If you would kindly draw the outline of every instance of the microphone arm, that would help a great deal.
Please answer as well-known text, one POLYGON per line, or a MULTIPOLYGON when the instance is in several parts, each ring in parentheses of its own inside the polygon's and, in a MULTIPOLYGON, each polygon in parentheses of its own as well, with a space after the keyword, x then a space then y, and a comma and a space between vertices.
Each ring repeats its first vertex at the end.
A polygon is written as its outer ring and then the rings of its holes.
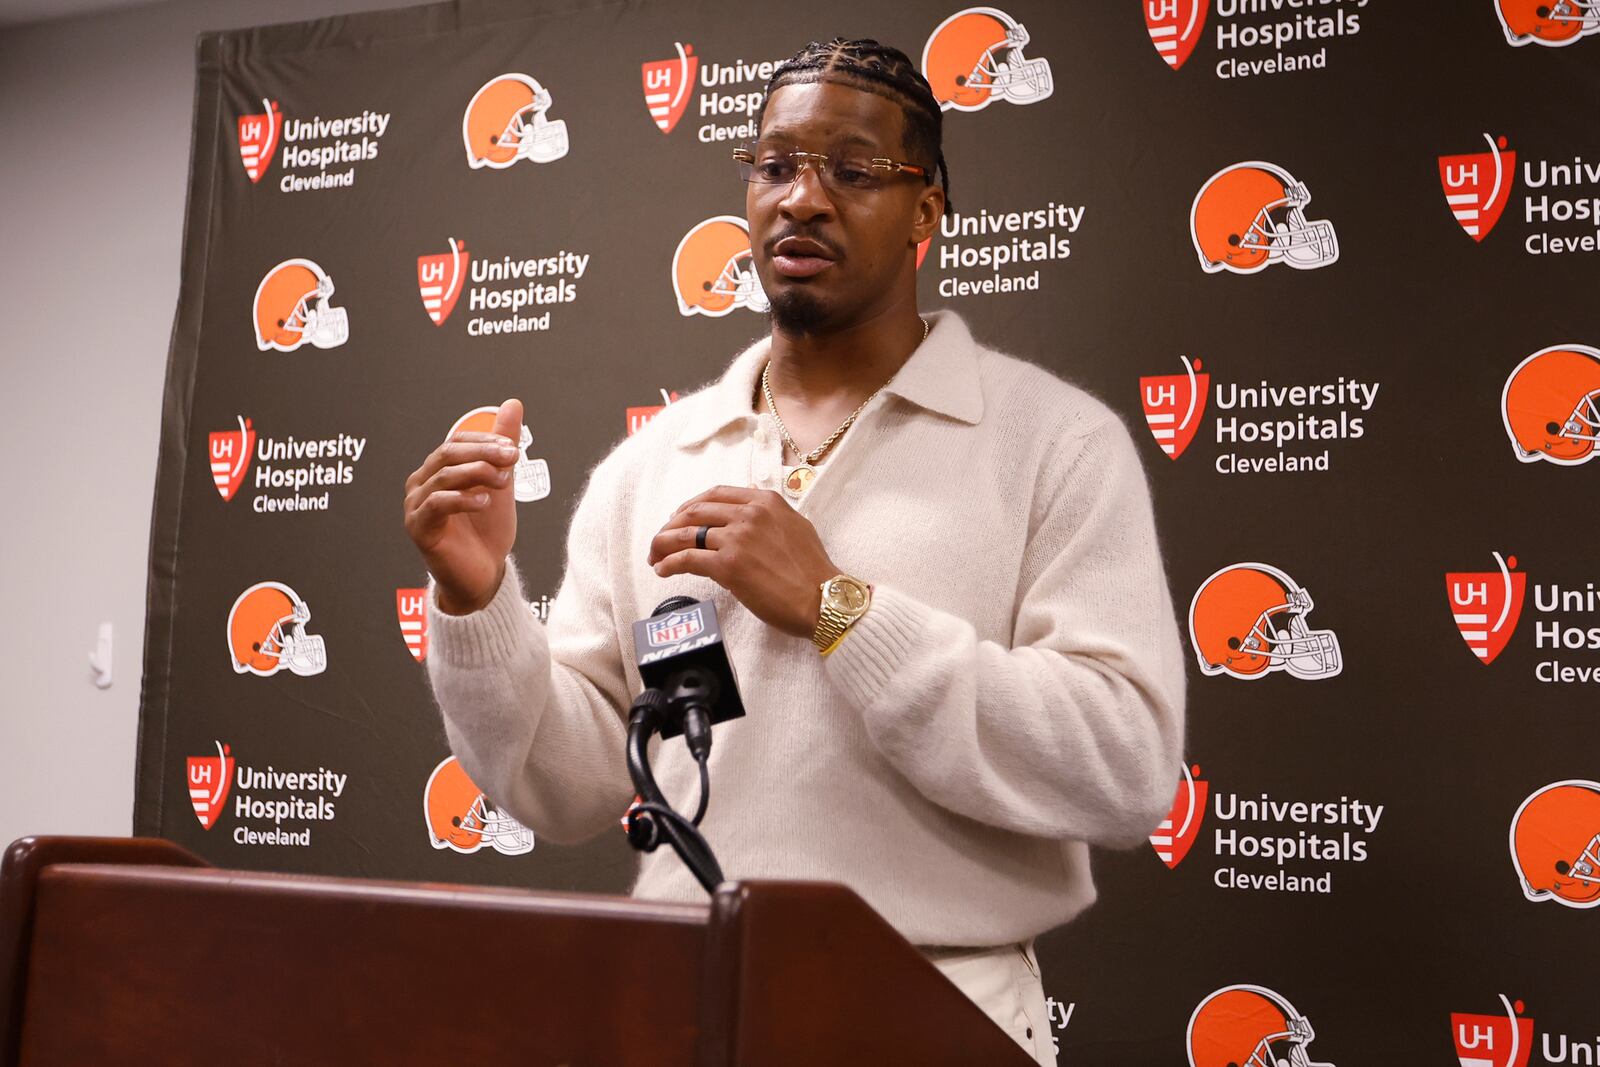
MULTIPOLYGON (((660 689, 646 688, 630 706, 626 754, 627 767, 640 799, 626 814, 625 824, 628 840, 638 850, 651 853, 665 839, 709 894, 725 879, 711 848, 697 828, 709 801, 709 782, 706 760, 709 754, 710 724, 703 705, 698 706, 693 697, 682 698, 686 716, 694 715, 702 721, 697 731, 686 725, 685 731, 700 771, 701 795, 694 821, 687 820, 671 806, 657 784, 649 765, 648 744, 676 702, 660 689), (695 746, 693 734, 703 734, 705 745, 695 746)), ((680 683, 674 687, 674 695, 695 687, 680 683)))

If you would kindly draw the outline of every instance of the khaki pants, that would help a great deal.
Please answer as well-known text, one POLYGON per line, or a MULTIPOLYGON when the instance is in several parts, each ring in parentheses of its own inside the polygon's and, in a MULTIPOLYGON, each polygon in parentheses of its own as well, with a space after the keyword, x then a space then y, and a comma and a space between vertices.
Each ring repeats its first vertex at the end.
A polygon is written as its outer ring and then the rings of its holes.
POLYGON ((1052 1035, 1052 1021, 1048 1015, 1039 967, 1031 940, 1025 944, 1014 944, 993 948, 962 949, 932 948, 922 950, 933 964, 1041 1065, 1055 1067, 1057 1062, 1052 1035))

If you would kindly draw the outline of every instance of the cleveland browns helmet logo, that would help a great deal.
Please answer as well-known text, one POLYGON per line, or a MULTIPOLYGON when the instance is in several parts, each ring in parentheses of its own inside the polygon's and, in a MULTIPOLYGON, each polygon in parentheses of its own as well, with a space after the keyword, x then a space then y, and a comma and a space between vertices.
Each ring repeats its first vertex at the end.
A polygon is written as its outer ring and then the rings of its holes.
POLYGON ((471 779, 454 756, 449 756, 436 766, 425 787, 424 814, 431 844, 435 850, 449 850, 462 854, 472 854, 486 847, 508 856, 525 854, 535 847, 534 835, 527 827, 497 809, 471 779))
POLYGON ((1497 13, 1509 44, 1517 47, 1535 43, 1545 46, 1556 47, 1568 45, 1584 36, 1600 33, 1600 2, 1593 0, 1495 0, 1497 13))
POLYGON ((483 85, 470 100, 463 119, 463 136, 469 167, 504 169, 526 158, 538 163, 547 163, 564 157, 570 148, 565 120, 551 120, 547 114, 552 104, 551 94, 537 80, 525 74, 508 73, 495 77, 483 85))
POLYGON ((1568 907, 1585 909, 1600 906, 1600 783, 1590 780, 1568 780, 1547 785, 1526 798, 1519 807, 1510 826, 1510 852, 1526 899, 1536 902, 1551 900, 1568 907))
POLYGON ((277 146, 282 126, 282 116, 277 102, 263 99, 263 113, 241 115, 236 122, 241 160, 251 183, 257 183, 265 173, 277 146))
POLYGON ((333 280, 313 261, 298 258, 280 262, 264 276, 257 289, 254 302, 254 322, 256 341, 260 350, 294 351, 307 342, 322 350, 343 345, 350 337, 347 309, 331 306, 328 301, 335 291, 333 280))
MULTIPOLYGON (((526 452, 533 442, 531 431, 524 423, 520 428, 519 441, 519 455, 514 466, 514 498, 519 502, 532 502, 548 497, 551 488, 548 464, 543 458, 530 458, 526 452)), ((472 409, 455 422, 446 439, 461 431, 493 433, 498 408, 493 405, 472 409)))
POLYGON ((307 633, 305 628, 311 617, 309 605, 290 587, 280 582, 264 581, 251 586, 238 596, 230 611, 227 624, 230 651, 234 673, 270 676, 285 668, 295 675, 308 676, 322 673, 328 665, 324 637, 307 633))
POLYGON ((926 43, 922 57, 922 70, 942 110, 979 111, 998 99, 1018 104, 1038 103, 1054 92, 1050 63, 1042 58, 1028 59, 1022 52, 1031 39, 1025 27, 1003 11, 992 7, 970 7, 947 17, 934 31, 926 43))
POLYGON ((1501 993, 1499 999, 1504 1009, 1504 1015, 1489 1015, 1474 1013, 1451 1013, 1452 1036, 1459 1064, 1463 1067, 1527 1067, 1534 1040, 1534 1021, 1522 1015, 1526 1008, 1521 1000, 1513 1002, 1501 993))
POLYGON ((1200 188, 1191 208, 1191 235, 1203 269, 1208 273, 1225 271, 1250 275, 1278 262, 1299 269, 1326 267, 1338 259, 1338 245, 1331 221, 1308 222, 1303 211, 1312 198, 1306 186, 1276 164, 1255 161, 1234 164, 1216 173, 1200 188))
POLYGON ((1343 669, 1338 637, 1330 630, 1309 630, 1305 619, 1315 606, 1310 594, 1281 569, 1262 563, 1242 563, 1220 569, 1203 583, 1192 600, 1189 616, 1191 640, 1203 674, 1254 680, 1280 670, 1300 679, 1324 679, 1336 676, 1343 669))
POLYGON ((678 244, 672 263, 672 276, 680 314, 721 317, 741 306, 762 314, 771 309, 754 266, 747 222, 740 217, 724 215, 709 218, 690 229, 678 244))
POLYGON ((1281 995, 1263 986, 1235 984, 1213 992, 1197 1006, 1189 1022, 1187 1037, 1189 1067, 1336 1067, 1331 1063, 1310 1060, 1306 1050, 1316 1036, 1310 1022, 1281 995))
POLYGON ((1516 153, 1508 150, 1508 140, 1503 135, 1497 139, 1486 133, 1482 135, 1490 151, 1439 157, 1438 162, 1442 189, 1451 212, 1464 231, 1480 243, 1497 224, 1508 201, 1514 183, 1516 153))
POLYGON ((1209 7, 1209 0, 1143 0, 1144 16, 1152 44, 1165 63, 1173 70, 1180 69, 1190 56, 1201 37, 1209 7))
POLYGON ((1549 347, 1525 358, 1512 372, 1504 385, 1501 404, 1504 425, 1517 459, 1527 464, 1543 460, 1560 465, 1579 465, 1594 457, 1600 437, 1600 350, 1588 346, 1573 344, 1549 347))

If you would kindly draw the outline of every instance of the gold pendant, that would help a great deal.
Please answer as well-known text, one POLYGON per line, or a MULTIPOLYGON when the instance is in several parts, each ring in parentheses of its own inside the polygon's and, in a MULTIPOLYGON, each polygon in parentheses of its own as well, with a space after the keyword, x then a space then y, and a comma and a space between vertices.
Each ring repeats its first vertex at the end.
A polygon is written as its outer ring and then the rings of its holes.
POLYGON ((808 464, 802 464, 788 471, 784 483, 784 490, 786 495, 793 499, 799 500, 810 487, 816 476, 816 470, 808 464))

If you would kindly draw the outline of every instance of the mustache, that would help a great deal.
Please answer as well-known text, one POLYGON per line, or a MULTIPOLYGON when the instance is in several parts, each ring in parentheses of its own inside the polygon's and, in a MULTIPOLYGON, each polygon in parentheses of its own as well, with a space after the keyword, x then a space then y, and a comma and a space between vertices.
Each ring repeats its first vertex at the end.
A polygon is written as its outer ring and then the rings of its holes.
POLYGON ((804 226, 790 226, 769 238, 763 245, 764 250, 769 259, 775 254, 775 248, 778 243, 789 238, 802 239, 814 242, 835 258, 842 258, 843 252, 836 243, 828 239, 817 228, 804 226))

